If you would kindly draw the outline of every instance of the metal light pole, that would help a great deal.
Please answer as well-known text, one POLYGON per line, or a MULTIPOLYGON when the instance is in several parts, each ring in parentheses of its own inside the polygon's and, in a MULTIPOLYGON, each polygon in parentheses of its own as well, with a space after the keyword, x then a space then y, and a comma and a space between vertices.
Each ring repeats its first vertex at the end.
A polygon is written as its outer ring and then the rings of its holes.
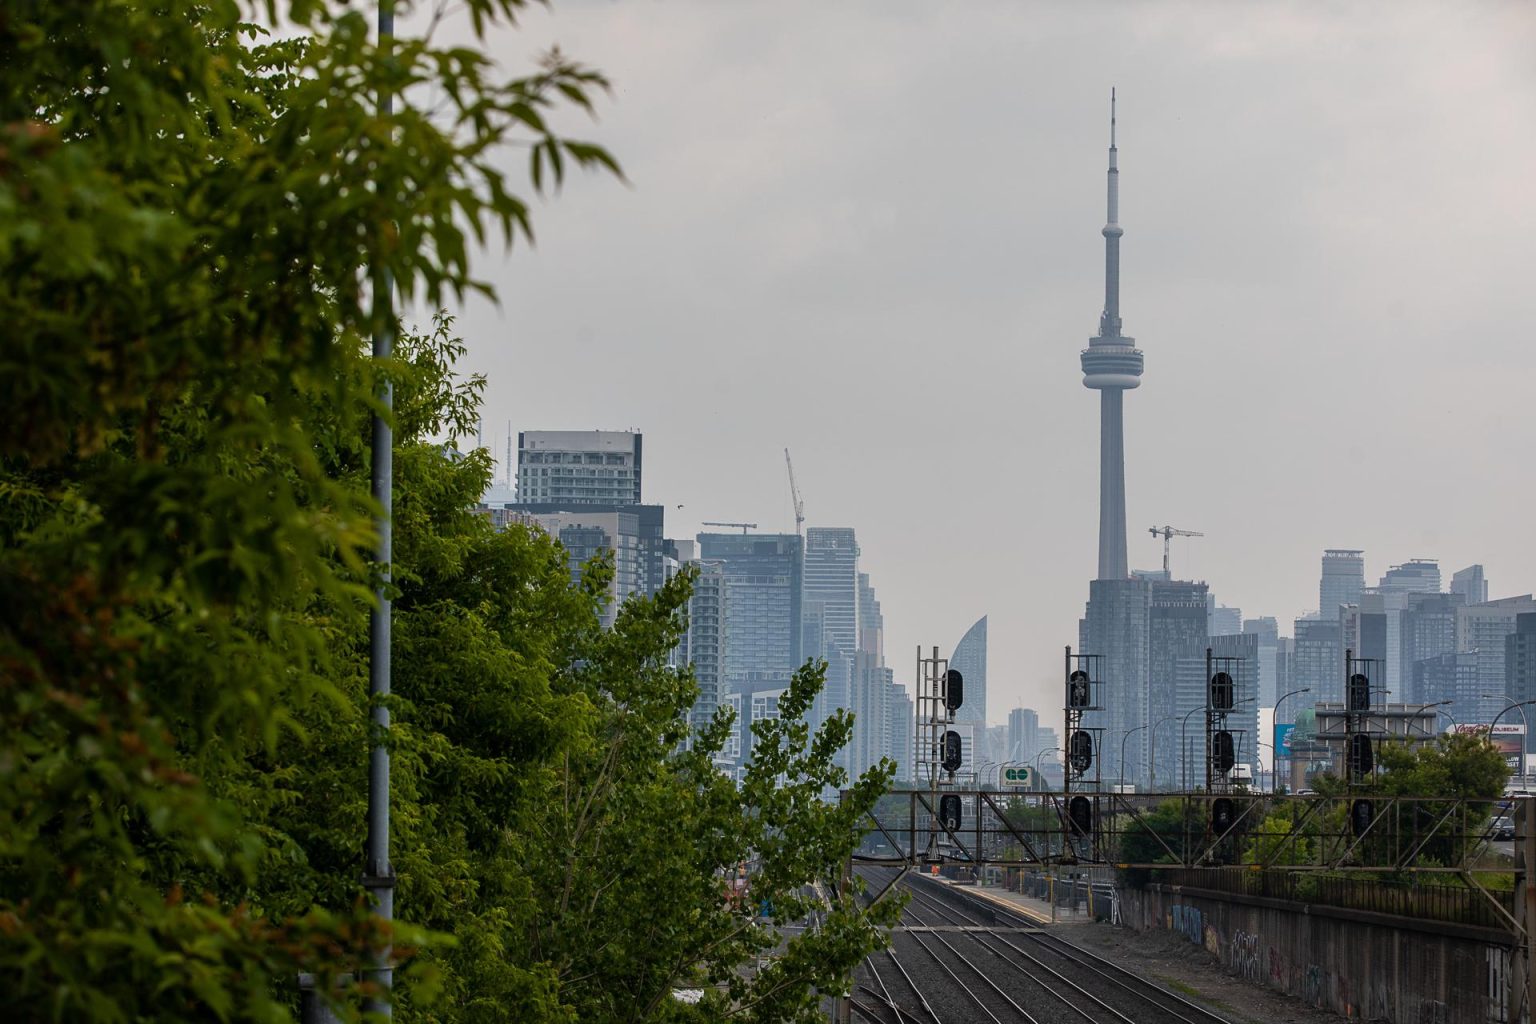
POLYGON ((1276 751, 1274 745, 1260 740, 1256 740, 1256 747, 1261 749, 1266 748, 1271 751, 1271 764, 1269 773, 1271 778, 1271 784, 1270 791, 1272 795, 1275 789, 1276 765, 1276 751))
MULTIPOLYGON (((392 383, 381 379, 380 411, 375 413, 372 425, 372 495, 378 506, 376 562, 379 574, 370 621, 370 726, 372 745, 370 752, 366 852, 363 885, 371 892, 373 914, 387 926, 392 922, 395 880, 390 858, 390 759, 387 741, 391 721, 386 701, 391 691, 391 635, 392 611, 389 593, 392 561, 392 383)), ((395 333, 392 274, 388 269, 375 266, 372 273, 374 328, 371 351, 377 369, 391 357, 395 333)), ((385 943, 373 951, 363 975, 377 991, 365 1001, 364 1010, 391 1019, 392 947, 385 943)), ((394 0, 378 0, 378 45, 381 52, 390 47, 394 33, 394 0)), ((387 86, 380 89, 378 100, 379 115, 387 121, 393 112, 393 95, 387 86)))
POLYGON ((1188 792, 1187 780, 1189 755, 1185 733, 1189 718, 1195 713, 1207 711, 1208 705, 1202 705, 1192 709, 1183 716, 1180 727, 1181 751, 1180 778, 1181 791, 1188 792))
POLYGON ((1177 716, 1171 715, 1162 718, 1152 723, 1149 735, 1149 756, 1150 786, 1152 791, 1156 793, 1156 745, 1157 727, 1166 722, 1172 722, 1177 716))
POLYGON ((1506 696, 1493 694, 1479 694, 1481 699, 1501 699, 1506 701, 1506 705, 1495 717, 1493 721, 1489 726, 1488 735, 1490 742, 1499 719, 1512 708, 1518 709, 1526 730, 1521 742, 1520 767, 1520 785, 1524 788, 1526 777, 1526 752, 1530 734, 1529 721, 1523 708, 1528 705, 1536 703, 1536 699, 1517 702, 1506 696))
MULTIPOLYGON (((1282 724, 1280 709, 1286 699, 1298 694, 1311 692, 1311 687, 1307 686, 1287 692, 1278 699, 1275 708, 1274 725, 1282 724)), ((1286 758, 1288 770, 1292 770, 1292 757, 1288 754, 1286 758)), ((1275 761, 1279 761, 1279 750, 1272 748, 1273 756, 1275 761)), ((1277 773, 1277 765, 1273 765, 1272 775, 1277 773)), ((1272 793, 1275 788, 1272 777, 1272 793)))
MULTIPOLYGON (((1045 748, 1037 753, 1032 760, 1032 765, 1034 768, 1037 776, 1043 784, 1043 775, 1040 774, 1041 770, 1040 762, 1046 755, 1055 754, 1062 748, 1045 748)), ((1043 785, 1039 788, 1044 788, 1043 785)))
POLYGON ((1149 728, 1151 725, 1141 725, 1127 731, 1122 738, 1122 744, 1120 766, 1120 785, 1122 789, 1125 783, 1125 756, 1126 742, 1131 735, 1140 730, 1149 728))
MULTIPOLYGON (((1415 716, 1422 714, 1423 711, 1432 708, 1438 708, 1455 702, 1450 699, 1427 703, 1418 706, 1415 711, 1415 716)), ((1411 729, 1412 724, 1410 721, 1408 729, 1411 729)), ((1439 713, 1437 710, 1436 717, 1437 722, 1439 713)))

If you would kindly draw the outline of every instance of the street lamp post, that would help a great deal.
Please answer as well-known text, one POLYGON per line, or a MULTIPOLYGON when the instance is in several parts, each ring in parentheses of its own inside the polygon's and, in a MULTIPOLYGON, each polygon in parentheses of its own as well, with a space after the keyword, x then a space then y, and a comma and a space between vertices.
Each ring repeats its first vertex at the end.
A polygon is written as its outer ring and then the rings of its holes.
MULTIPOLYGON (((1451 699, 1447 699, 1436 702, 1425 703, 1417 707, 1415 711, 1415 716, 1422 714, 1423 711, 1433 708, 1437 709, 1455 702, 1451 699)), ((1441 712, 1437 710, 1436 715, 1436 719, 1438 722, 1438 716, 1441 712)), ((1412 723, 1409 723, 1408 729, 1411 729, 1412 723)), ((1449 719, 1449 713, 1446 713, 1449 719)), ((1454 719, 1452 721, 1454 725, 1454 719)))
POLYGON ((1173 721, 1177 716, 1170 715, 1162 718, 1153 723, 1149 735, 1150 744, 1149 755, 1150 782, 1152 791, 1156 792, 1156 744, 1157 728, 1165 722, 1173 721))
POLYGON ((1526 774, 1526 749, 1529 738, 1529 721, 1523 708, 1528 705, 1536 703, 1536 699, 1516 702, 1504 695, 1488 694, 1479 694, 1481 699, 1503 699, 1507 704, 1495 717, 1493 721, 1489 726, 1488 735, 1490 743, 1499 719, 1512 708, 1519 710, 1526 731, 1521 740, 1520 749, 1520 772, 1519 777, 1522 790, 1525 786, 1526 774))
POLYGON ((1132 734, 1150 727, 1144 724, 1127 731, 1122 738, 1122 742, 1120 766, 1120 784, 1122 791, 1125 784, 1125 756, 1126 742, 1132 734))
POLYGON ((1189 754, 1185 732, 1189 718, 1195 713, 1209 710, 1207 705, 1203 705, 1193 708, 1183 716, 1180 727, 1181 753, 1180 773, 1181 789, 1188 793, 1188 768, 1189 754))
MULTIPOLYGON (((1280 697, 1277 701, 1275 708, 1274 724, 1277 726, 1282 724, 1280 710, 1285 700, 1290 697, 1298 694, 1311 692, 1311 687, 1307 686, 1290 691, 1280 697)), ((1277 773, 1277 762, 1279 758, 1279 751, 1272 746, 1273 759, 1272 764, 1272 774, 1277 773)), ((1288 754, 1286 758, 1289 769, 1291 766, 1291 758, 1288 754)), ((1272 793, 1274 787, 1272 778, 1272 793)))
MULTIPOLYGON (((1184 791, 1188 793, 1188 763, 1190 759, 1190 753, 1187 749, 1186 736, 1185 732, 1189 718, 1197 711, 1209 711, 1209 705, 1203 705, 1192 709, 1184 715, 1180 727, 1181 751, 1184 755, 1181 767, 1182 782, 1184 791)), ((1253 702, 1255 698, 1250 697, 1235 701, 1232 711, 1241 705, 1253 702)))

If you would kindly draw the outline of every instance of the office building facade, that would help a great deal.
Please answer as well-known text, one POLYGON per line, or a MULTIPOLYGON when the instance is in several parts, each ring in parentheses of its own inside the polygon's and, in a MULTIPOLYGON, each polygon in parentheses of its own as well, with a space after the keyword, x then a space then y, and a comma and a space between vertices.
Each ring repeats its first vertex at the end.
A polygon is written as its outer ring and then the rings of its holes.
POLYGON ((792 534, 703 533, 696 536, 700 559, 718 563, 723 577, 725 616, 729 637, 724 654, 724 678, 731 688, 746 683, 770 682, 782 687, 805 659, 802 655, 802 538, 792 534))
POLYGON ((1319 588, 1319 619, 1332 620, 1337 617, 1339 607, 1348 604, 1356 604, 1364 590, 1364 568, 1363 551, 1356 549, 1328 549, 1323 552, 1319 588))

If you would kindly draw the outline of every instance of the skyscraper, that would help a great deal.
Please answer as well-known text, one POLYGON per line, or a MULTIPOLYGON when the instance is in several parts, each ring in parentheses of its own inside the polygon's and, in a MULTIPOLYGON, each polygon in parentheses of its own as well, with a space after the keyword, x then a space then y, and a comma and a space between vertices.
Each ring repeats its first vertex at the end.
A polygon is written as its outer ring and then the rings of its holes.
POLYGON ((1456 710, 1458 721, 1487 722, 1505 706, 1499 695, 1506 693, 1506 636, 1516 631, 1518 614, 1536 612, 1536 601, 1528 594, 1457 608, 1457 651, 1476 654, 1478 695, 1489 694, 1488 698, 1479 697, 1479 704, 1464 707, 1459 700, 1456 710))
POLYGON ((1484 572, 1484 567, 1479 563, 1453 573, 1450 592, 1464 596, 1466 604, 1476 604, 1485 603, 1488 599, 1488 586, 1484 572))
POLYGON ((987 616, 983 615, 964 635, 954 648, 949 661, 949 667, 963 673, 964 701, 956 713, 956 721, 986 726, 987 678, 987 616))
MULTIPOLYGON (((802 626, 805 658, 823 658, 827 663, 824 688, 817 698, 810 717, 812 726, 817 726, 836 710, 851 706, 860 625, 858 563, 859 552, 853 528, 808 527, 806 531, 802 594, 802 626)), ((838 760, 848 767, 849 750, 845 747, 838 760)))
POLYGON ((1107 222, 1102 230, 1106 247, 1105 305, 1101 315, 1099 332, 1080 355, 1085 387, 1101 392, 1100 517, 1097 578, 1101 580, 1122 580, 1128 576, 1123 428, 1123 393, 1138 386, 1143 369, 1143 355, 1134 345, 1134 339, 1122 335, 1119 302, 1119 246, 1123 230, 1118 222, 1118 182, 1115 99, 1112 89, 1110 148, 1107 178, 1107 222))
MULTIPOLYGON (((1516 614, 1516 629, 1505 637, 1506 686, 1505 695, 1509 700, 1517 702, 1536 700, 1536 611, 1516 614)), ((1526 737, 1526 752, 1536 750, 1536 737, 1528 733, 1526 737)))
POLYGON ((518 476, 517 499, 519 503, 544 503, 637 504, 641 501, 642 435, 637 432, 594 431, 527 431, 518 433, 518 476))
POLYGON ((805 652, 808 657, 814 655, 826 657, 832 648, 850 655, 859 648, 859 598, 858 547, 853 528, 808 527, 805 532, 805 552, 803 586, 804 605, 816 605, 821 622, 819 650, 805 652))
POLYGON ((1412 665, 1401 660, 1402 649, 1401 632, 1403 613, 1412 594, 1439 594, 1441 585, 1441 576, 1438 561, 1431 559, 1413 559, 1407 563, 1391 566, 1376 588, 1383 598, 1386 617, 1387 640, 1387 658, 1384 685, 1395 694, 1405 694, 1412 681, 1412 665))
POLYGON ((793 534, 702 533, 697 536, 700 559, 719 562, 724 580, 724 604, 728 638, 724 650, 724 678, 728 689, 737 689, 740 684, 773 682, 782 687, 804 660, 801 655, 802 539, 793 534))
POLYGON ((1323 552, 1319 590, 1319 617, 1324 620, 1335 620, 1340 606, 1357 603, 1364 588, 1364 570, 1363 551, 1356 549, 1328 549, 1323 552))
MULTIPOLYGON (((1290 688, 1310 687, 1310 691, 1303 705, 1326 701, 1343 701, 1343 648, 1338 607, 1330 617, 1317 619, 1305 618, 1295 620, 1291 660, 1290 688)), ((1293 716, 1300 707, 1290 709, 1293 716)))
POLYGON ((689 623, 682 657, 692 665, 699 692, 690 716, 691 726, 695 734, 710 722, 724 694, 724 655, 727 645, 724 565, 716 560, 698 563, 699 572, 689 603, 689 623))

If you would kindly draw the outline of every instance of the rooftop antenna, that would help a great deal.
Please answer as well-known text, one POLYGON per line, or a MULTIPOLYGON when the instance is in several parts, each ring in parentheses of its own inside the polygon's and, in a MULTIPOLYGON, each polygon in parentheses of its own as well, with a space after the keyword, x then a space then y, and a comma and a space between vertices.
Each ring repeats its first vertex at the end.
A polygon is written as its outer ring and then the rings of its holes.
POLYGON ((506 485, 509 490, 513 487, 513 450, 512 421, 509 420, 507 430, 506 453, 505 471, 506 477, 506 485))

